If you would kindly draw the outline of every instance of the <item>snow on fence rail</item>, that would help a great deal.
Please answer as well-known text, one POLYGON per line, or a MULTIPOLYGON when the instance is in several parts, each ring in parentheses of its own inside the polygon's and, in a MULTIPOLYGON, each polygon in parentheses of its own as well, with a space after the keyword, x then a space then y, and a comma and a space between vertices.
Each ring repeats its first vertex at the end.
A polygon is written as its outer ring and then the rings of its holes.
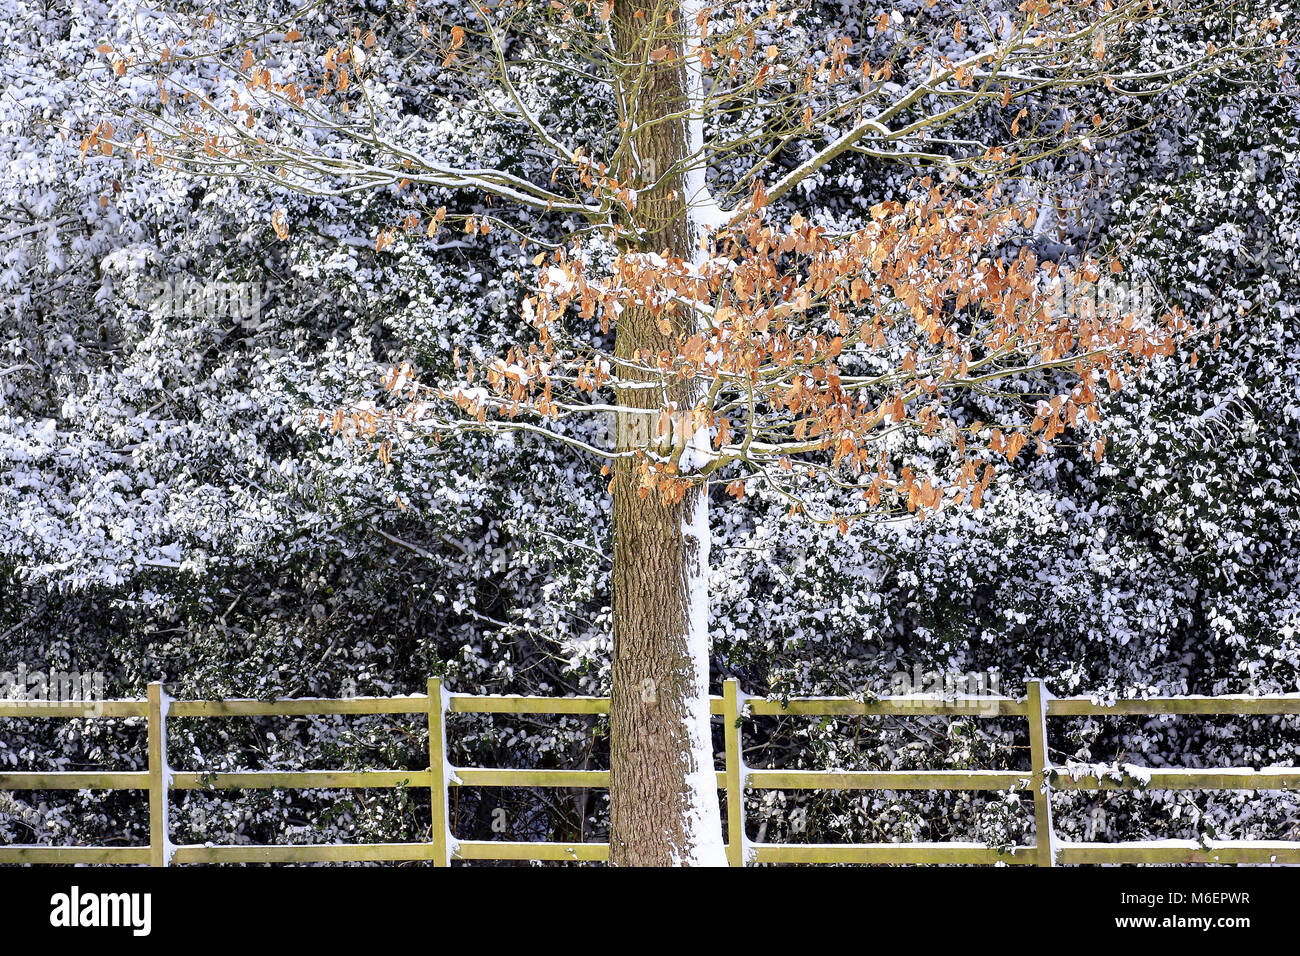
MULTIPOLYGON (((1252 696, 1197 696, 1099 701, 1087 697, 1051 698, 1039 680, 1028 681, 1026 698, 984 697, 972 699, 919 696, 859 700, 851 698, 793 698, 785 701, 742 697, 735 681, 727 680, 722 697, 711 698, 711 713, 723 717, 725 769, 717 773, 718 788, 726 791, 728 813, 727 858, 733 867, 753 863, 981 864, 1300 863, 1300 841, 1167 841, 1076 843, 1057 841, 1051 827, 1050 791, 1115 789, 1300 790, 1300 768, 1155 769, 1136 767, 1053 766, 1047 758, 1047 718, 1094 715, 1300 715, 1300 695, 1252 696), (744 835, 742 791, 748 789, 1029 791, 1034 795, 1036 844, 1005 848, 972 843, 776 844, 750 842, 744 835), (741 757, 741 716, 927 716, 969 714, 980 716, 1018 716, 1029 721, 1031 771, 955 770, 869 771, 756 769, 745 766, 741 757)), ((445 758, 444 726, 446 713, 533 714, 602 714, 608 712, 608 697, 475 696, 446 693, 435 677, 424 695, 330 699, 186 701, 167 698, 160 683, 150 683, 146 699, 87 702, 0 701, 0 718, 146 718, 149 769, 129 772, 0 772, 0 791, 110 789, 148 790, 151 844, 139 847, 0 845, 0 864, 139 864, 424 861, 446 867, 453 860, 603 861, 608 858, 608 843, 457 841, 448 827, 447 796, 450 787, 608 787, 608 770, 521 770, 452 767, 445 758), (172 845, 167 832, 167 795, 170 790, 300 788, 393 788, 426 786, 431 792, 431 838, 428 842, 294 845, 172 845), (429 770, 183 772, 170 770, 166 761, 166 721, 171 717, 296 716, 333 714, 425 714, 429 725, 429 770)))

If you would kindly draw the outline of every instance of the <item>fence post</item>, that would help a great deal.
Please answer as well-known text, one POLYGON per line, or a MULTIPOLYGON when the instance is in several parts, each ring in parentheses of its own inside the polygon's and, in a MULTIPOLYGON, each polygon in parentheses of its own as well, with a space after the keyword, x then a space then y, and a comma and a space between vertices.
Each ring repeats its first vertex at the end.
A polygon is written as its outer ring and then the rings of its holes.
POLYGON ((168 866, 166 849, 167 831, 167 785, 165 759, 165 724, 162 709, 163 688, 161 682, 150 682, 147 688, 147 738, 149 786, 150 865, 156 867, 168 866))
POLYGON ((431 817, 431 836, 434 849, 434 866, 445 867, 450 865, 448 850, 448 828, 446 770, 444 731, 445 713, 441 678, 430 677, 427 684, 430 773, 431 817))
POLYGON ((1056 866, 1055 853, 1055 837, 1053 829, 1048 776, 1049 766, 1047 747, 1046 702, 1049 696, 1041 679, 1028 679, 1026 685, 1032 773, 1031 780, 1035 812, 1037 866, 1056 866))
POLYGON ((740 724, 739 694, 737 680, 729 679, 723 682, 723 703, 725 762, 725 773, 728 819, 728 833, 727 856, 729 865, 735 867, 744 866, 744 802, 740 724))

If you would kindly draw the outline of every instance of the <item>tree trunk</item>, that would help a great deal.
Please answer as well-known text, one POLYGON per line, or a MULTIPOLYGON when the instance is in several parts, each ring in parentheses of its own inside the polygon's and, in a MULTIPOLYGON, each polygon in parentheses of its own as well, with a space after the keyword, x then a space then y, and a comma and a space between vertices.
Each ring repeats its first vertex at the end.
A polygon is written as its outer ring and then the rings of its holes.
MULTIPOLYGON (((707 490, 694 486, 682 502, 663 504, 657 492, 640 498, 630 462, 617 463, 613 491, 613 645, 611 723, 611 861, 616 865, 725 865, 710 727, 707 579, 709 544, 707 490)), ((643 234, 642 249, 693 259, 698 239, 685 198, 686 178, 680 171, 670 174, 687 155, 691 136, 683 116, 688 102, 684 31, 679 3, 650 0, 616 0, 612 22, 620 61, 633 65, 623 83, 624 101, 628 106, 633 157, 619 170, 620 179, 640 189, 633 217, 643 234), (668 45, 676 55, 651 61, 649 51, 668 45)), ((615 351, 620 358, 671 348, 680 320, 665 334, 648 308, 626 308, 617 321, 615 351)), ((690 409, 693 389, 683 382, 668 389, 624 389, 619 399, 623 406, 657 411, 666 400, 684 411, 690 409)), ((618 429, 621 448, 652 441, 656 416, 621 416, 618 429)))

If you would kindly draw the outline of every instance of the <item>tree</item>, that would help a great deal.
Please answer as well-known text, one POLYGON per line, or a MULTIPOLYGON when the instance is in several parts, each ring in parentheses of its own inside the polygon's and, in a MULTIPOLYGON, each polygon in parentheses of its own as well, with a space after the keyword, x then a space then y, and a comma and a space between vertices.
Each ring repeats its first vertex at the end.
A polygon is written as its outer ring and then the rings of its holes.
MULTIPOLYGON (((1069 269, 1006 243, 1036 219, 998 189, 998 179, 1056 152, 1089 149, 1126 129, 1126 111, 1078 116, 1078 89, 1106 88, 1136 102, 1250 51, 1257 23, 1230 44, 1154 66, 1130 46, 1131 26, 1155 15, 1154 6, 1026 2, 1014 17, 879 14, 876 47, 859 49, 837 39, 815 54, 797 47, 797 17, 777 5, 634 0, 586 4, 470 3, 472 16, 441 31, 435 23, 389 23, 383 38, 366 22, 318 31, 331 38, 316 62, 291 14, 231 46, 204 39, 210 18, 174 48, 100 48, 129 91, 122 133, 107 119, 83 139, 83 153, 124 148, 137 158, 336 199, 387 190, 409 195, 409 213, 377 236, 380 253, 402 235, 459 223, 470 236, 508 227, 539 248, 537 289, 523 304, 531 339, 502 356, 472 355, 459 375, 425 387, 413 367, 399 366, 387 379, 392 401, 321 415, 337 430, 375 440, 386 464, 399 444, 430 434, 442 443, 479 430, 542 436, 591 453, 609 469, 613 520, 613 678, 611 712, 611 858, 622 865, 723 862, 709 728, 707 598, 709 483, 739 498, 757 485, 786 499, 791 511, 845 530, 881 507, 919 516, 941 507, 979 507, 996 459, 1012 459, 1096 414, 1096 402, 1189 331, 1181 317, 1108 308, 1077 292, 1098 282, 1102 265, 1084 258, 1069 269), (773 210, 853 153, 935 165, 910 195, 875 205, 866 224, 814 223, 795 210, 780 225, 773 210), (440 150, 438 125, 404 115, 399 89, 445 71, 456 109, 492 111, 528 143, 516 164, 479 167, 440 150), (608 103, 612 122, 574 142, 537 102, 563 86, 608 103), (943 135, 956 118, 978 110, 1006 111, 1005 142, 972 142, 943 135), (965 394, 1005 397, 1000 421, 972 419, 965 394), (430 208, 434 193, 486 199, 488 208, 462 213, 430 208), (930 464, 923 472, 899 461, 905 442, 925 446, 930 464), (592 421, 612 415, 612 442, 592 421)), ((270 225, 283 239, 293 225, 279 212, 270 225)))

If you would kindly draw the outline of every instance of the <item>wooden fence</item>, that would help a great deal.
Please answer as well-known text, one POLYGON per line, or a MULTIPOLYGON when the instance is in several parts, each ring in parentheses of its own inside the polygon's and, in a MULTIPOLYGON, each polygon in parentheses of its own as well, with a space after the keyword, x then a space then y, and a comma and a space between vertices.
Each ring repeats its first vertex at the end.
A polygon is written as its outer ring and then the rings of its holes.
MULTIPOLYGON (((727 792, 727 857, 732 866, 759 863, 978 864, 1081 864, 1300 863, 1300 841, 1158 841, 1097 843, 1060 842, 1052 834, 1050 794, 1055 790, 1288 790, 1300 788, 1300 769, 1292 767, 1205 769, 1094 768, 1074 773, 1048 761, 1048 717, 1163 715, 1300 715, 1300 696, 1195 696, 1098 702, 1088 698, 1050 698, 1040 681, 1032 680, 1025 698, 985 697, 796 698, 785 701, 742 697, 735 681, 725 681, 723 696, 711 699, 712 713, 724 721, 725 769, 717 774, 718 788, 727 792), (749 842, 745 835, 742 794, 745 789, 846 790, 1029 791, 1034 796, 1036 845, 1004 848, 972 843, 782 844, 749 842), (743 716, 1010 716, 1028 719, 1032 769, 1028 772, 993 770, 771 770, 746 767, 742 761, 741 724, 743 716)), ((608 859, 608 843, 457 841, 448 829, 447 795, 450 787, 608 787, 608 770, 521 770, 451 767, 446 758, 444 730, 447 713, 520 714, 605 714, 608 697, 471 696, 445 693, 438 679, 430 679, 426 695, 324 699, 191 701, 167 699, 160 683, 149 684, 147 699, 74 703, 0 700, 0 718, 146 718, 148 770, 123 772, 0 772, 0 791, 110 789, 149 791, 150 844, 137 847, 0 845, 0 864, 71 864, 300 863, 326 861, 427 861, 445 867, 453 860, 599 861, 608 859), (168 793, 173 790, 299 788, 392 788, 427 787, 431 793, 431 838, 428 842, 295 845, 171 845, 166 826, 168 793), (166 759, 166 721, 170 718, 331 715, 422 714, 428 717, 430 767, 426 770, 183 772, 169 770, 166 759)))

